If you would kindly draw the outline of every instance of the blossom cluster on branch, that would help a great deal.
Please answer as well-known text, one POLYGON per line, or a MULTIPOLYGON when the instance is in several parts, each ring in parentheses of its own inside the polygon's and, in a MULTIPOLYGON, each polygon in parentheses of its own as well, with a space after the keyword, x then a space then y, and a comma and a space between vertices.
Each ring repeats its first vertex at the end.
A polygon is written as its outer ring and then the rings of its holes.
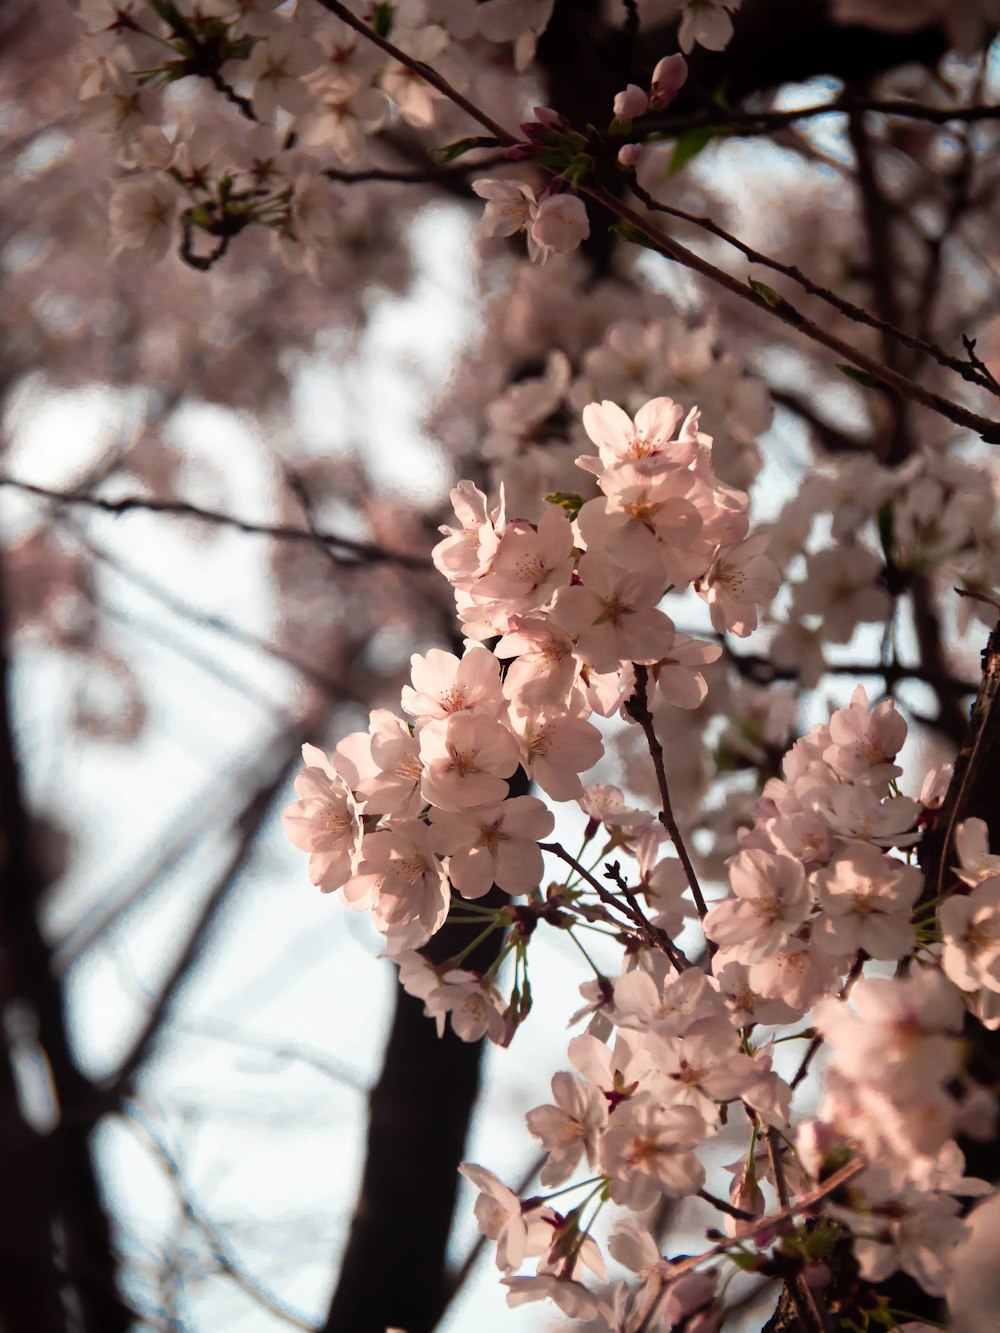
MULTIPOLYGON (((405 177, 369 162, 385 149, 412 163, 433 128, 440 157, 416 171, 466 174, 466 153, 495 155, 469 191, 483 200, 480 233, 504 241, 524 233, 531 269, 488 313, 482 362, 452 393, 457 419, 485 418, 486 490, 463 480, 432 562, 451 586, 463 651, 414 654, 399 713, 381 708, 329 754, 307 745, 286 832, 308 856, 311 882, 374 920, 408 990, 442 1031, 508 1046, 532 1009, 532 943, 546 928, 573 942, 589 972, 566 1062, 526 1125, 545 1151, 540 1192, 522 1200, 484 1165, 465 1165, 512 1304, 544 1299, 610 1333, 717 1330, 753 1283, 783 1282, 801 1328, 899 1326, 878 1284, 900 1269, 933 1296, 945 1293, 952 1255, 966 1233, 962 1201, 991 1188, 966 1176, 959 1141, 995 1136, 995 1095, 967 1057, 964 1034, 1000 1029, 1000 868, 982 820, 949 824, 943 871, 932 884, 920 860, 952 779, 941 764, 904 794, 899 758, 908 727, 891 698, 871 705, 864 687, 788 747, 793 704, 782 690, 736 682, 719 707, 726 672, 753 667, 738 645, 762 626, 770 635, 764 667, 814 687, 861 625, 885 626, 878 675, 898 679, 897 609, 909 596, 924 675, 953 704, 962 690, 936 646, 928 590, 958 580, 968 594, 955 619, 986 618, 1000 550, 996 472, 945 452, 945 420, 996 441, 998 425, 972 409, 1000 387, 966 335, 966 363, 927 339, 941 244, 929 244, 930 294, 911 335, 879 286, 888 244, 866 183, 875 317, 842 294, 858 276, 847 261, 828 285, 757 252, 710 219, 662 199, 694 144, 662 119, 687 84, 693 47, 726 48, 739 0, 638 0, 623 25, 674 21, 677 46, 609 97, 597 124, 576 125, 545 105, 520 121, 554 0, 402 0, 395 4, 87 3, 82 11, 94 48, 82 90, 88 112, 115 135, 123 172, 110 204, 115 244, 160 256, 177 243, 189 266, 211 268, 247 226, 267 227, 288 264, 312 271, 339 234, 336 182, 405 177), (599 208, 614 214, 617 235, 713 282, 748 320, 782 321, 805 345, 841 356, 840 377, 886 396, 869 403, 872 455, 794 394, 785 403, 833 446, 769 522, 750 531, 749 501, 775 399, 710 311, 682 319, 670 299, 589 277, 579 251, 594 239, 599 208), (653 1223, 663 1201, 694 1200, 718 1213, 701 1254, 665 1256, 653 1223), (782 275, 783 289, 736 277, 659 225, 664 215, 782 275), (752 768, 760 788, 732 788, 720 808, 698 811, 710 743, 719 773, 752 768), (911 377, 901 349, 929 357, 980 396, 950 398, 911 377), (448 921, 469 927, 468 943, 441 963, 421 951, 448 921), (634 798, 587 776, 615 742, 634 798), (580 847, 555 839, 557 802, 587 816, 580 847), (680 606, 707 607, 706 638, 677 629, 680 606), (211 133, 198 120, 204 104, 224 107, 234 133, 211 133), (718 1151, 737 1123, 747 1136, 722 1177, 718 1151), (469 957, 490 937, 502 940, 487 971, 473 969, 469 957), (489 114, 495 95, 521 123, 515 136, 489 114), (594 962, 587 942, 600 936, 616 963, 594 962), (917 432, 907 413, 914 404, 937 415, 917 432), (798 1069, 785 1069, 784 1043, 802 1043, 798 1069), (541 794, 510 795, 518 770, 541 794), (606 1255, 635 1276, 609 1282, 606 1255), (606 1239, 594 1221, 621 1209, 606 1239)), ((942 21, 960 46, 979 39, 989 8, 929 0, 918 12, 942 21)), ((723 86, 702 99, 693 133, 757 127, 753 111, 729 110, 723 86)), ((835 18, 897 31, 916 26, 877 0, 839 1, 835 18)), ((860 180, 867 169, 863 118, 848 87, 843 100, 860 180)))
POLYGON ((452 493, 457 522, 433 551, 436 567, 451 583, 466 644, 462 657, 438 650, 415 656, 401 702, 408 721, 382 709, 328 757, 310 745, 285 824, 292 841, 310 853, 310 878, 358 911, 371 911, 406 988, 462 1037, 508 1044, 530 1010, 529 947, 540 926, 573 936, 587 961, 586 931, 617 938, 623 950, 619 976, 599 970, 581 987, 589 1030, 569 1043, 570 1071, 553 1076, 553 1102, 528 1112, 528 1130, 544 1145, 543 1192, 522 1202, 483 1165, 463 1168, 481 1192, 476 1217, 496 1248, 512 1304, 551 1297, 568 1316, 601 1320, 610 1331, 668 1330, 697 1311, 702 1329, 722 1327, 726 1260, 766 1279, 784 1270, 819 1296, 847 1247, 869 1283, 901 1267, 934 1294, 944 1291, 950 1251, 964 1235, 958 1199, 990 1188, 963 1176, 957 1133, 990 1132, 995 1100, 964 1073, 958 1036, 965 1011, 999 1026, 1000 876, 974 821, 962 829, 960 877, 943 903, 928 900, 911 853, 947 788, 948 770, 931 773, 917 798, 901 794, 896 761, 907 726, 889 699, 870 708, 864 691, 795 743, 761 794, 727 868, 728 895, 708 905, 672 810, 650 703, 686 706, 706 690, 701 671, 719 648, 677 633, 660 602, 690 586, 707 602, 716 629, 739 636, 752 632, 779 579, 759 536, 748 536, 745 496, 717 480, 698 414, 660 397, 630 416, 610 400, 586 406, 582 425, 599 451, 576 460, 597 481, 598 495, 552 494, 534 519, 511 515, 467 481, 452 493), (738 1110, 747 1120, 748 1150, 731 1168, 730 1204, 709 1193, 740 1242, 710 1247, 711 1269, 669 1263, 648 1228, 649 1212, 661 1199, 705 1195, 704 1149, 738 1110), (618 791, 581 782, 604 752, 594 713, 644 733, 661 796, 659 815, 627 809, 618 791), (463 969, 464 952, 435 966, 416 951, 450 916, 508 934, 497 961, 485 975, 463 969), (792 1110, 795 1087, 772 1068, 776 1040, 797 1040, 832 1051, 815 1115, 792 1110), (539 796, 508 797, 508 780, 519 765, 551 801, 577 801, 590 818, 579 851, 549 842, 554 816, 539 796), (642 1280, 610 1283, 593 1222, 609 1202, 628 1209, 608 1240, 608 1253, 642 1280), (852 1161, 860 1173, 825 1196, 822 1184, 852 1161), (677 936, 698 917, 702 945, 682 951, 677 936), (498 908, 479 903, 493 885, 519 900, 498 908), (566 1213, 549 1202, 576 1189, 581 1199, 566 1213), (502 992, 501 960, 516 960, 510 992, 502 992), (601 848, 593 870, 582 859, 597 837, 601 848), (795 1199, 819 1188, 821 1195, 794 1213, 795 1199), (768 1208, 794 1209, 779 1227, 768 1208))

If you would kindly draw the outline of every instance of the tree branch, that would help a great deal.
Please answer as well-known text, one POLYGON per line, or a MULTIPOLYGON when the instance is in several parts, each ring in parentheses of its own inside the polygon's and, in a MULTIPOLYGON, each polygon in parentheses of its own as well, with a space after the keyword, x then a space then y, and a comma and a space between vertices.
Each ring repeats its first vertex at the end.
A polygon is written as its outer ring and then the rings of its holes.
POLYGON ((174 1000, 196 966, 213 927, 232 897, 251 856, 257 837, 274 801, 283 789, 289 770, 297 760, 303 737, 296 732, 285 736, 273 747, 269 775, 251 795, 232 824, 238 842, 205 900, 171 968, 163 982, 147 1019, 114 1073, 100 1088, 101 1100, 116 1106, 130 1090, 136 1074, 145 1062, 161 1033, 174 1000))
POLYGON ((158 500, 138 495, 112 500, 86 493, 63 492, 0 474, 0 487, 5 486, 63 505, 89 508, 114 515, 121 515, 137 511, 191 518, 221 527, 234 529, 246 533, 340 548, 358 559, 345 561, 330 551, 330 557, 336 560, 340 569, 353 569, 367 564, 394 563, 406 568, 425 570, 432 568, 428 558, 400 552, 394 552, 375 544, 358 541, 325 531, 254 522, 179 500, 158 500))

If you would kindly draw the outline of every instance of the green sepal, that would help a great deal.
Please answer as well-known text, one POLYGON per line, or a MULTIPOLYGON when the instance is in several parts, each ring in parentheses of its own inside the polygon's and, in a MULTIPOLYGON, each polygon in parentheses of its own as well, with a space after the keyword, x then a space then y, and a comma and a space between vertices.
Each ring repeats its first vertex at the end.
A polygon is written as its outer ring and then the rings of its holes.
POLYGON ((496 145, 496 139, 485 139, 481 136, 467 136, 451 143, 432 150, 431 156, 438 164, 447 164, 459 158, 469 151, 482 147, 492 147, 496 145))
POLYGON ((571 521, 576 519, 584 503, 584 497, 577 493, 555 491, 548 494, 543 498, 546 503, 562 507, 571 521))
POLYGON ((868 372, 849 363, 839 363, 835 363, 837 369, 848 378, 864 387, 873 388, 879 387, 879 382, 868 372))
POLYGON ((762 282, 751 277, 746 280, 752 291, 766 303, 770 308, 776 308, 784 303, 784 298, 772 288, 762 282))
POLYGON ((386 0, 380 0, 380 3, 376 4, 372 13, 371 26, 376 35, 382 38, 387 38, 391 33, 395 19, 395 6, 386 0))
POLYGON ((658 245, 654 242, 640 229, 633 224, 623 221, 616 222, 610 229, 623 240, 649 249, 669 259, 674 257, 663 252, 658 245))

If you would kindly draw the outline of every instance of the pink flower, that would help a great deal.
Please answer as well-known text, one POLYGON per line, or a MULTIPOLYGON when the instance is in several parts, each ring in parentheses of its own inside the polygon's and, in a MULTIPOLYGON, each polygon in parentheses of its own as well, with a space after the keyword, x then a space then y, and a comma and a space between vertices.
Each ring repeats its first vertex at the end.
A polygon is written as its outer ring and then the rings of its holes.
POLYGON ((450 493, 453 508, 461 527, 457 529, 446 526, 439 528, 446 538, 432 549, 432 558, 436 568, 456 586, 463 586, 474 581, 489 568, 505 526, 504 501, 502 487, 500 505, 493 509, 489 508, 487 497, 470 481, 461 481, 450 493))
POLYGON ((360 859, 363 830, 360 808, 345 780, 320 750, 310 745, 303 745, 303 754, 307 767, 295 778, 295 788, 301 799, 287 807, 284 817, 286 835, 295 846, 310 853, 309 864, 309 879, 324 892, 330 892, 344 885, 357 868, 360 859))
POLYGON ((580 656, 599 673, 615 671, 624 662, 655 662, 664 656, 671 646, 674 632, 672 622, 656 608, 663 593, 662 581, 658 576, 626 572, 599 555, 587 553, 581 558, 579 569, 583 584, 562 589, 556 594, 551 613, 553 620, 575 638, 580 656))
POLYGON ((499 680, 499 665, 495 657, 485 648, 477 645, 469 648, 461 659, 440 649, 432 649, 424 656, 413 654, 411 658, 411 679, 414 687, 404 686, 401 695, 402 708, 415 718, 442 719, 461 711, 470 711, 494 718, 506 707, 499 680))
POLYGON ((1000 875, 980 881, 968 895, 955 894, 946 899, 937 910, 944 942, 942 965, 945 973, 954 984, 967 991, 973 991, 982 987, 1000 993, 1000 875))
POLYGON ((528 1302, 550 1298, 567 1317, 575 1319, 590 1319, 598 1313, 598 1305, 596 1299, 583 1284, 566 1277, 540 1273, 531 1277, 508 1277, 502 1280, 508 1289, 508 1306, 515 1307, 528 1302))
POLYGON ((589 234, 589 221, 584 203, 578 196, 566 194, 550 195, 541 202, 533 214, 528 234, 528 245, 529 257, 533 262, 544 263, 552 253, 564 254, 575 250, 589 234))
POLYGON ((363 798, 367 813, 394 815, 405 819, 418 817, 425 803, 419 790, 423 767, 419 754, 419 743, 405 722, 387 710, 372 711, 370 721, 371 757, 378 771, 358 782, 358 795, 363 798))
POLYGON ((522 767, 545 793, 556 800, 573 800, 583 793, 583 785, 578 775, 598 762, 604 753, 603 741, 597 728, 581 718, 569 716, 554 707, 532 708, 513 707, 510 713, 510 726, 519 744, 522 767))
POLYGON ((430 839, 435 851, 449 856, 449 875, 453 884, 464 897, 471 899, 483 896, 494 883, 513 895, 526 893, 541 882, 544 858, 536 842, 553 831, 554 816, 536 797, 522 796, 507 800, 497 805, 456 813, 432 810, 430 839))
POLYGON ((808 916, 812 905, 812 895, 800 863, 791 857, 758 849, 740 851, 729 865, 729 878, 734 897, 712 905, 704 921, 704 930, 708 938, 728 948, 728 956, 739 962, 754 963, 779 953, 808 916))
MULTIPOLYGON (((673 440, 674 433, 685 415, 684 410, 670 398, 662 397, 649 401, 640 408, 633 421, 618 404, 610 400, 590 403, 583 410, 583 425, 589 437, 598 448, 601 464, 605 469, 619 462, 662 456, 669 461, 685 466, 693 457, 694 436, 687 429, 696 412, 689 413, 679 440, 673 440)), ((589 455, 576 461, 586 470, 598 472, 598 461, 589 455)))
POLYGON ((472 972, 454 969, 445 974, 437 986, 428 993, 425 998, 425 1014, 437 1020, 439 1036, 443 1030, 445 1016, 450 1018, 453 1031, 462 1041, 473 1042, 486 1037, 497 1044, 502 1042, 506 1032, 503 1000, 495 986, 472 972))
POLYGON ((701 483, 690 470, 668 465, 653 471, 649 465, 624 462, 607 469, 598 481, 606 495, 587 502, 581 509, 577 524, 582 543, 590 550, 605 555, 627 570, 662 571, 663 582, 682 586, 707 568, 714 547, 703 539, 703 518, 694 502, 701 483))
POLYGON ((738 9, 743 0, 685 0, 684 9, 678 35, 678 41, 684 54, 689 54, 696 43, 712 51, 722 51, 732 38, 734 30, 730 12, 738 9))
POLYGON ((885 782, 901 774, 902 770, 890 761, 902 747, 907 731, 906 722, 896 710, 892 700, 884 699, 870 711, 865 690, 860 684, 854 691, 849 707, 834 712, 829 723, 830 745, 823 751, 823 758, 841 778, 859 778, 872 784, 885 782))
POLYGON ((480 1232, 497 1243, 496 1264, 502 1270, 511 1271, 519 1267, 528 1252, 528 1227, 522 1213, 521 1203, 517 1196, 492 1173, 478 1164, 464 1163, 459 1168, 460 1173, 472 1182, 480 1191, 474 1210, 480 1232))
POLYGON ((428 938, 439 930, 447 915, 450 902, 450 886, 442 865, 434 855, 429 843, 427 826, 420 821, 408 820, 366 835, 362 847, 362 859, 357 872, 344 886, 341 896, 355 911, 371 907, 375 926, 384 933, 389 927, 417 922, 428 938))
POLYGON ((496 721, 477 713, 464 711, 451 714, 443 720, 426 723, 420 733, 420 757, 424 765, 421 792, 426 802, 443 810, 459 811, 485 805, 493 805, 505 798, 508 788, 504 779, 514 772, 518 764, 517 744, 509 732, 496 721))
POLYGON ((828 995, 838 984, 839 974, 833 962, 803 940, 792 938, 781 951, 752 964, 749 968, 748 979, 751 989, 765 999, 780 1001, 799 1012, 807 1010, 820 998, 828 995))
POLYGON ((650 667, 650 675, 659 687, 662 698, 673 706, 688 709, 698 708, 707 696, 708 688, 705 678, 699 668, 717 661, 723 651, 722 646, 677 633, 666 656, 650 667))
POLYGON ((549 504, 536 525, 518 520, 507 525, 489 572, 476 585, 475 594, 517 604, 510 609, 517 614, 526 615, 548 604, 556 590, 569 584, 573 570, 572 558, 573 534, 571 525, 563 511, 549 504))
POLYGON ((876 978, 859 980, 851 994, 851 1005, 828 998, 815 1008, 815 1026, 835 1047, 835 1066, 850 1080, 891 1088, 896 1099, 922 1094, 924 1089, 946 1082, 960 1065, 961 1053, 955 1036, 961 1029, 964 1010, 957 989, 939 972, 927 967, 901 979, 876 978))
POLYGON ((480 179, 471 183, 473 191, 488 202, 480 226, 483 235, 505 237, 526 230, 536 204, 534 191, 524 182, 495 179, 480 179))
POLYGON ((861 948, 873 959, 897 960, 912 950, 916 938, 909 916, 923 885, 923 876, 919 870, 887 856, 869 843, 851 840, 844 844, 828 867, 817 872, 815 882, 822 915, 812 932, 816 945, 825 952, 845 958, 851 957, 861 948))
POLYGON ((510 629, 493 648, 498 658, 517 657, 509 665, 503 685, 504 696, 521 707, 548 704, 565 707, 574 683, 577 666, 570 637, 547 618, 528 618, 512 617, 510 629))
POLYGON ((595 1165, 598 1142, 608 1120, 608 1103, 599 1089, 585 1086, 567 1072, 558 1072, 553 1077, 551 1086, 555 1103, 537 1107, 527 1113, 526 1122, 530 1134, 541 1142, 549 1155, 540 1175, 541 1183, 546 1186, 558 1185, 568 1178, 584 1154, 591 1168, 595 1165))
POLYGON ((759 606, 770 604, 780 585, 780 574, 774 563, 762 553, 767 543, 767 537, 758 535, 750 538, 731 548, 721 551, 697 586, 697 591, 709 605, 713 627, 720 633, 728 631, 744 638, 757 628, 759 606))
POLYGON ((600 1169, 612 1179, 611 1198, 637 1212, 654 1204, 662 1194, 675 1198, 695 1193, 703 1186, 705 1175, 703 1166, 690 1150, 702 1142, 706 1135, 706 1126, 702 1115, 692 1107, 676 1104, 662 1106, 659 1099, 642 1094, 620 1104, 613 1113, 600 1146, 600 1169))
POLYGON ((955 835, 955 847, 958 854, 961 868, 955 871, 959 878, 972 887, 986 879, 1000 875, 1000 856, 990 855, 989 846, 988 827, 984 819, 970 818, 957 825, 955 835))

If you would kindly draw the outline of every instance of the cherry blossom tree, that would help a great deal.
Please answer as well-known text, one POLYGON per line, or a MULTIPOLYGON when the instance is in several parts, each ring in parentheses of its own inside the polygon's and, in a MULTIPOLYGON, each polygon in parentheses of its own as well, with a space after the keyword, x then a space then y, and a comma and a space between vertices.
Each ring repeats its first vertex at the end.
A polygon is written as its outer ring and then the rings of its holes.
MULTIPOLYGON (((24 59, 10 64, 9 152, 19 181, 5 195, 13 394, 40 373, 63 385, 106 380, 139 394, 142 406, 127 442, 61 486, 8 469, 2 483, 38 515, 6 553, 11 630, 40 630, 89 672, 111 660, 95 598, 88 512, 180 519, 265 542, 281 623, 261 650, 290 662, 304 684, 236 821, 237 845, 118 1065, 99 1081, 88 1075, 68 1035, 66 986, 43 908, 45 839, 31 833, 6 709, 6 821, 10 1037, 27 1022, 61 1108, 51 1145, 10 1098, 14 1179, 47 1183, 30 1223, 4 1242, 38 1277, 0 1287, 0 1317, 12 1326, 123 1328, 136 1319, 100 1192, 92 1134, 102 1117, 127 1116, 152 1049, 301 747, 285 828, 311 884, 375 926, 402 988, 371 1115, 362 1190, 332 1296, 316 1328, 421 1332, 438 1325, 476 1257, 450 1271, 445 1249, 484 1041, 516 1063, 549 939, 580 962, 547 1103, 526 1109, 524 1133, 541 1151, 530 1179, 504 1181, 486 1160, 461 1165, 512 1308, 543 1302, 559 1326, 626 1333, 753 1327, 806 1330, 990 1326, 989 1274, 969 1256, 1000 1179, 997 1109, 997 780, 998 562, 994 174, 998 98, 991 49, 1000 15, 990 3, 741 0, 401 0, 389 3, 85 0, 76 11, 10 21, 24 59), (481 314, 426 422, 455 469, 449 506, 375 490, 360 452, 347 464, 295 456, 288 354, 337 329, 343 348, 359 345, 376 287, 405 290, 414 263, 407 248, 431 200, 479 226, 473 261, 481 314), (194 396, 252 414, 278 484, 277 516, 265 522, 190 497, 169 420, 194 396), (54 34, 78 75, 79 103, 28 57, 54 34), (107 264, 78 263, 107 229, 107 264), (395 650, 372 651, 390 621, 395 650)), ((78 706, 76 725, 136 735, 145 701, 126 663, 103 723, 78 706)), ((228 1263, 275 1319, 315 1326, 228 1263)), ((183 1188, 183 1169, 153 1133, 164 1171, 183 1188)))

